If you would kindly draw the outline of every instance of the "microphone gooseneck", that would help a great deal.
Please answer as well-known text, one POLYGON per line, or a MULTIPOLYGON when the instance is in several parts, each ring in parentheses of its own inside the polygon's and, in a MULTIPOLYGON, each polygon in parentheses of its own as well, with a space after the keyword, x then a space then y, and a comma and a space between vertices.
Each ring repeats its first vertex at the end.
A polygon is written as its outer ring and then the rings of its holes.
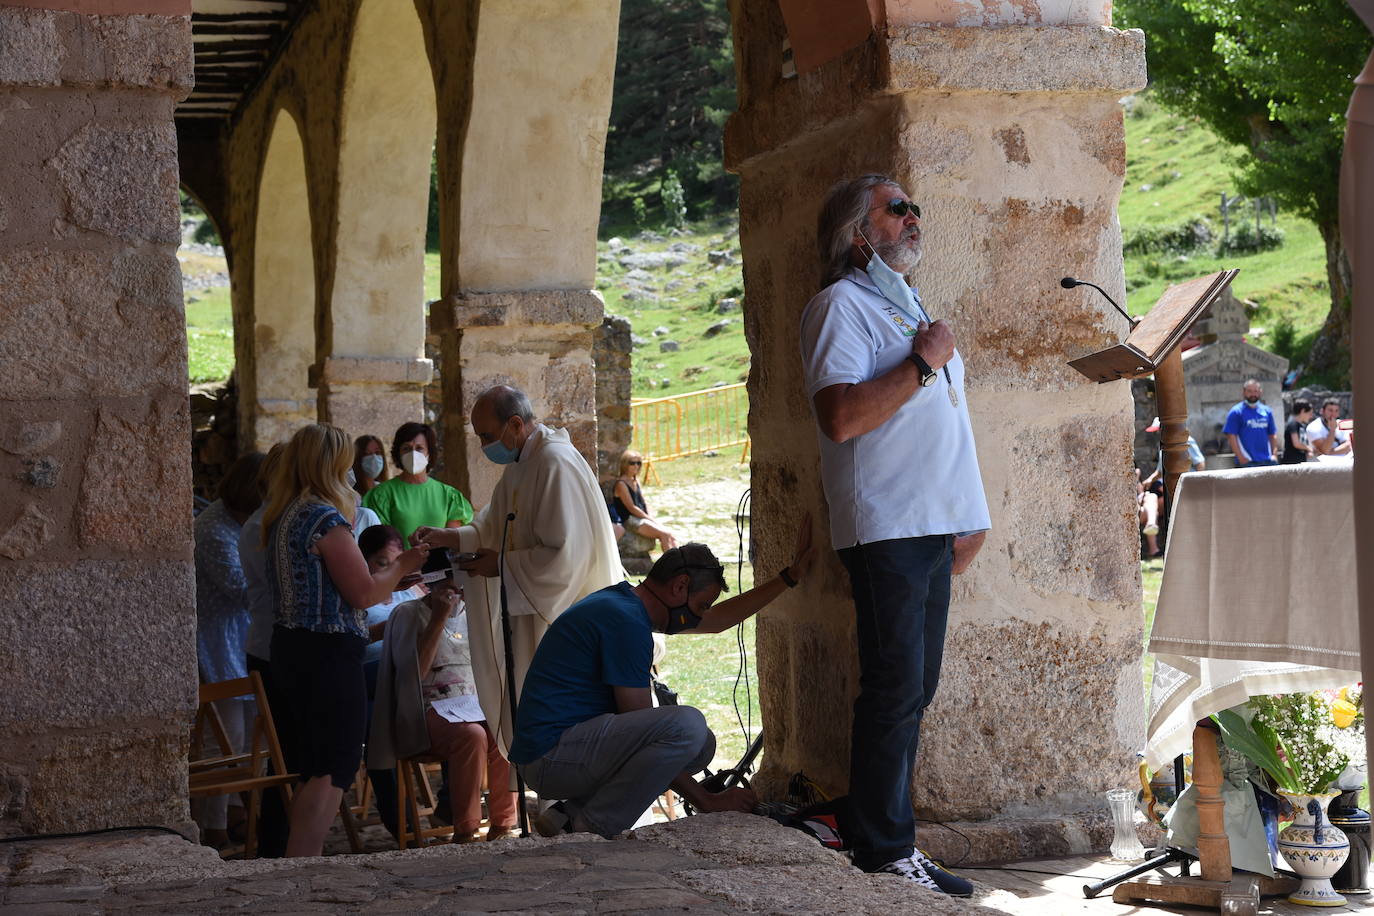
POLYGON ((1132 328, 1139 320, 1129 315, 1105 290, 1093 283, 1076 279, 1071 277, 1063 277, 1060 282, 1061 288, 1070 289, 1080 286, 1088 286, 1100 293, 1128 322, 1132 328))

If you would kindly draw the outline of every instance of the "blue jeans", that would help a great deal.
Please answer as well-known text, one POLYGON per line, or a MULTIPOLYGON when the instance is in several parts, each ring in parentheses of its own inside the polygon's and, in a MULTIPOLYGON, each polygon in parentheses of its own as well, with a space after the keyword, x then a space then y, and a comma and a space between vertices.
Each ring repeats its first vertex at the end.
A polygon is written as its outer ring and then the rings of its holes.
POLYGON ((935 693, 941 668, 950 595, 953 535, 939 535, 874 542, 837 551, 849 572, 855 605, 861 689, 855 701, 851 745, 850 789, 844 827, 854 851, 855 866, 870 872, 913 853, 915 821, 910 794, 911 777, 923 715, 935 693))

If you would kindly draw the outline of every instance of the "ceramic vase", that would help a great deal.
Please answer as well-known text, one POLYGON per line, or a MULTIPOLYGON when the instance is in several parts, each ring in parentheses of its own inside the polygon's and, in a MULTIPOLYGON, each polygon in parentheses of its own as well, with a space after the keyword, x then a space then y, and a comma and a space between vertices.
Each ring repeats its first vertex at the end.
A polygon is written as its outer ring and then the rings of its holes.
POLYGON ((1325 809, 1337 793, 1315 794, 1293 794, 1280 791, 1280 795, 1289 803, 1296 819, 1278 835, 1279 851, 1292 869, 1301 879, 1301 887, 1287 898, 1289 902, 1303 906, 1332 907, 1345 905, 1345 898, 1333 889, 1330 880, 1344 862, 1349 852, 1349 840, 1341 830, 1330 823, 1325 809))

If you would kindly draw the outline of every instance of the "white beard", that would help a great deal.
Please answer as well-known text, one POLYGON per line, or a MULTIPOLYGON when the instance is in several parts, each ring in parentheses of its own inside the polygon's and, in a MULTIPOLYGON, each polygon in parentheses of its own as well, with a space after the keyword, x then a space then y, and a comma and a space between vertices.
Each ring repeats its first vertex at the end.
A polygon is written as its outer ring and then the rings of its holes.
POLYGON ((876 251, 883 261, 894 270, 904 275, 909 274, 919 263, 923 254, 923 247, 920 241, 913 247, 907 244, 906 239, 898 239, 878 245, 876 251))

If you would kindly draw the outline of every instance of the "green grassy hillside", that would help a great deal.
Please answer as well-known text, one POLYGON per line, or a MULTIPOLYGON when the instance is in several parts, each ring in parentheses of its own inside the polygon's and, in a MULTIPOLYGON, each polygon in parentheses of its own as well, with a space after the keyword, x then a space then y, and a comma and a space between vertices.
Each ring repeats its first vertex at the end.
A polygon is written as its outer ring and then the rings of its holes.
MULTIPOLYGON (((1284 320, 1292 326, 1303 354, 1329 311, 1323 242, 1312 224, 1280 212, 1276 222, 1284 237, 1281 247, 1257 253, 1219 256, 1207 248, 1186 253, 1160 251, 1126 255, 1128 311, 1140 315, 1150 308, 1167 285, 1228 267, 1241 269, 1233 285, 1238 297, 1258 304, 1252 316, 1253 342, 1268 347, 1275 327, 1284 320)), ((1129 100, 1126 107, 1127 172, 1119 209, 1124 241, 1128 243, 1143 232, 1179 226, 1195 220, 1205 220, 1216 240, 1221 238, 1222 224, 1219 209, 1222 192, 1236 194, 1230 179, 1232 163, 1239 150, 1224 143, 1199 122, 1173 114, 1152 102, 1147 93, 1129 100)), ((1253 209, 1244 206, 1233 212, 1232 227, 1253 223, 1253 209)))

